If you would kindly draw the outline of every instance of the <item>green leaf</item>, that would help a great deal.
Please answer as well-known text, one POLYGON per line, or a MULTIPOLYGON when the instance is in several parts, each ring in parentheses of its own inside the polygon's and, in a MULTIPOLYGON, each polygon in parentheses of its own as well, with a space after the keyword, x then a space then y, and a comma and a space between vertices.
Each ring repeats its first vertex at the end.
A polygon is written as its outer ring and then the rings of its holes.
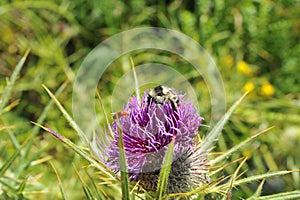
POLYGON ((7 86, 4 91, 3 95, 0 102, 0 115, 1 115, 4 108, 8 100, 10 94, 12 90, 12 88, 16 80, 18 75, 22 68, 25 62, 30 50, 27 50, 21 60, 20 60, 16 66, 15 70, 14 70, 12 75, 11 76, 7 86))
POLYGON ((164 195, 166 194, 168 183, 169 174, 171 169, 173 159, 174 149, 174 138, 171 143, 169 145, 166 153, 164 157, 164 159, 160 172, 159 179, 158 179, 156 195, 157 199, 163 199, 164 195))

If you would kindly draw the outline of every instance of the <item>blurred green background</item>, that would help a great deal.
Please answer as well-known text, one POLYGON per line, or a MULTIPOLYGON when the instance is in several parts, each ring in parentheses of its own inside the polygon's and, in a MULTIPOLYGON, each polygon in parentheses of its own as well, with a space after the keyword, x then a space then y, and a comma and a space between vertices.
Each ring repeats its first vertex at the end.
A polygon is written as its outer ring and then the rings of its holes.
MULTIPOLYGON (((248 162, 242 167, 247 170, 246 175, 250 175, 285 169, 299 169, 300 163, 299 149, 300 145, 300 66, 300 0, 257 1, 259 0, 225 1, 211 0, 187 1, 177 0, 173 1, 107 0, 100 1, 94 0, 8 1, 0 0, 0 97, 16 65, 27 49, 31 49, 29 55, 15 83, 6 108, 0 116, 0 167, 9 159, 27 137, 32 138, 32 145, 26 150, 22 150, 19 156, 0 178, 0 195, 6 198, 25 197, 32 199, 39 198, 56 199, 60 197, 55 174, 49 163, 50 159, 57 168, 68 196, 72 199, 80 199, 84 197, 80 182, 72 166, 74 162, 78 169, 88 164, 50 135, 34 129, 30 121, 37 121, 44 111, 50 99, 41 85, 44 84, 54 92, 67 80, 68 84, 58 97, 70 114, 72 109, 72 83, 77 71, 86 55, 103 40, 119 32, 137 27, 155 26, 177 30, 189 36, 201 44, 213 58, 221 73, 226 91, 228 107, 247 90, 252 91, 238 108, 225 128, 215 151, 224 151, 248 137, 270 126, 276 126, 271 131, 257 139, 232 157, 249 156, 248 162), (24 180, 28 180, 22 193, 17 193, 24 180)), ((187 65, 184 60, 172 55, 151 56, 146 53, 140 55, 136 53, 131 55, 136 65, 151 62, 160 62, 173 67, 185 75, 198 93, 201 115, 209 120, 210 100, 205 84, 190 67, 182 71, 181 65, 187 65)), ((101 92, 103 101, 109 112, 109 98, 116 82, 128 69, 128 57, 118 59, 107 71, 100 83, 106 86, 101 92)), ((80 144, 78 137, 68 124, 57 107, 53 106, 46 113, 43 124, 80 144)), ((300 174, 296 173, 267 181, 264 187, 264 194, 300 189, 300 174)), ((235 197, 246 197, 252 195, 258 183, 233 190, 235 197)), ((234 172, 229 170, 224 175, 234 172)))

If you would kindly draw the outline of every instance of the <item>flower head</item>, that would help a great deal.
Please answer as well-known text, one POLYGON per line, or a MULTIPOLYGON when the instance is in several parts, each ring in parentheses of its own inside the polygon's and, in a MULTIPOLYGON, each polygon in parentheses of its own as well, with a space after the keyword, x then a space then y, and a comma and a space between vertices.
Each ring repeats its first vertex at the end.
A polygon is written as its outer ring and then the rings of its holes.
POLYGON ((155 188, 164 156, 170 142, 174 139, 174 152, 173 161, 169 177, 168 190, 169 193, 178 192, 185 192, 202 184, 207 181, 206 175, 208 166, 208 162, 205 153, 196 151, 200 149, 194 139, 197 134, 203 118, 199 116, 196 106, 186 100, 183 95, 176 96, 177 102, 172 102, 164 92, 170 91, 173 95, 177 95, 173 89, 163 91, 166 87, 159 86, 153 89, 161 90, 156 100, 150 92, 145 92, 140 103, 136 97, 132 97, 121 113, 126 113, 116 118, 112 125, 112 129, 114 133, 114 138, 107 150, 107 166, 114 170, 119 171, 119 163, 118 130, 121 129, 124 142, 124 147, 126 155, 128 172, 131 180, 139 181, 141 186, 148 190, 155 190, 155 188))
POLYGON ((262 96, 270 97, 274 95, 275 91, 275 90, 272 84, 267 81, 266 81, 262 84, 260 92, 262 96))
POLYGON ((244 61, 238 61, 237 65, 237 69, 239 73, 245 75, 250 76, 254 74, 254 73, 253 69, 249 66, 249 64, 244 61))

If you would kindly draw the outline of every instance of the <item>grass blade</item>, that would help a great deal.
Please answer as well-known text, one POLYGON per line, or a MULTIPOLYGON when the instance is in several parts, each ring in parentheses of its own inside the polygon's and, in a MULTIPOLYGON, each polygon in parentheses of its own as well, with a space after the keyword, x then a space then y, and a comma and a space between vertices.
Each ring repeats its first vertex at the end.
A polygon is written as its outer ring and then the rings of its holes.
POLYGON ((272 195, 264 196, 256 198, 256 200, 287 200, 296 199, 300 199, 300 190, 294 190, 296 191, 285 192, 272 195))
POLYGON ((223 154, 219 156, 213 160, 210 161, 211 166, 213 166, 219 162, 226 158, 239 149, 245 145, 250 141, 259 136, 262 134, 267 132, 273 128, 275 127, 271 127, 269 128, 268 128, 248 138, 239 144, 228 150, 223 154))
POLYGON ((44 85, 42 85, 43 87, 46 91, 57 106, 59 108, 63 115, 69 123, 74 130, 79 134, 80 138, 88 144, 88 140, 85 135, 80 128, 72 118, 61 104, 49 89, 44 85))
MULTIPOLYGON (((36 138, 35 136, 37 135, 40 129, 40 127, 35 125, 31 132, 31 137, 28 142, 24 149, 24 158, 26 159, 33 143, 36 138)), ((46 118, 47 114, 48 113, 50 109, 53 104, 53 100, 51 99, 48 103, 40 116, 37 121, 38 124, 42 124, 46 118)), ((61 93, 66 87, 68 83, 68 81, 65 81, 58 89, 55 93, 55 97, 58 97, 61 93)))
POLYGON ((156 193, 157 197, 156 199, 163 199, 163 196, 166 194, 168 183, 169 174, 171 169, 173 159, 174 149, 174 138, 170 144, 169 145, 166 154, 165 154, 163 163, 161 168, 159 177, 157 185, 157 189, 156 193))
POLYGON ((3 95, 0 102, 0 115, 1 115, 4 108, 8 100, 10 94, 12 90, 12 88, 17 78, 17 77, 23 66, 30 51, 29 48, 25 53, 21 60, 20 60, 16 66, 16 67, 11 76, 7 86, 4 91, 3 95))
POLYGON ((252 182, 268 178, 271 178, 272 177, 285 175, 296 171, 294 170, 282 170, 284 171, 271 172, 259 175, 252 176, 239 180, 238 180, 234 182, 234 186, 237 186, 243 184, 252 182))
POLYGON ((106 112, 103 104, 102 99, 98 90, 97 88, 96 92, 97 98, 98 96, 98 101, 102 110, 104 114, 105 120, 106 118, 107 127, 108 127, 111 138, 114 138, 113 132, 109 121, 108 116, 106 112))
POLYGON ((122 199, 127 200, 131 199, 130 198, 129 193, 129 182, 127 168, 126 156, 124 146, 124 142, 121 128, 120 127, 118 123, 118 139, 119 155, 120 165, 121 183, 122 195, 122 199))
POLYGON ((229 183, 229 187, 227 191, 226 196, 224 196, 223 200, 228 200, 232 199, 232 190, 234 182, 237 177, 239 171, 245 162, 246 162, 247 158, 244 158, 244 159, 236 169, 231 178, 229 183))
POLYGON ((9 128, 6 130, 11 141, 15 149, 19 149, 20 147, 20 145, 18 141, 17 140, 16 136, 15 136, 13 131, 9 128))
POLYGON ((139 90, 139 85, 135 69, 135 67, 132 57, 130 57, 130 60, 132 68, 134 79, 135 83, 136 97, 137 97, 139 104, 141 101, 139 90))
POLYGON ((89 162, 96 168, 105 174, 109 177, 115 180, 114 173, 109 171, 103 164, 98 162, 72 142, 68 139, 52 130, 34 122, 31 122, 34 124, 38 126, 44 130, 48 132, 54 136, 69 147, 79 155, 83 158, 85 159, 89 162))
POLYGON ((258 187, 254 195, 247 199, 248 200, 255 200, 261 195, 264 183, 265 183, 265 182, 264 178, 258 187))
POLYGON ((53 163, 51 161, 50 164, 56 175, 58 182, 58 183, 62 197, 63 200, 67 200, 68 199, 63 187, 60 177, 53 163))
POLYGON ((282 176, 290 173, 295 172, 295 170, 287 171, 289 170, 285 170, 281 171, 273 172, 257 175, 249 177, 234 181, 233 184, 229 183, 223 184, 216 186, 210 187, 208 191, 207 189, 207 192, 218 192, 222 190, 227 189, 231 187, 234 187, 253 182, 266 179, 267 178, 275 177, 278 176, 282 176))
POLYGON ((219 136, 220 135, 225 124, 226 124, 233 112, 236 108, 241 102, 248 93, 247 91, 241 98, 237 100, 234 104, 227 112, 222 118, 208 134, 203 143, 200 149, 200 151, 205 152, 209 151, 212 147, 217 141, 219 136))
POLYGON ((77 169, 76 168, 76 167, 73 163, 73 167, 77 175, 81 182, 83 190, 87 199, 89 200, 93 200, 97 198, 94 198, 92 193, 91 191, 80 175, 77 169))
POLYGON ((24 190, 28 179, 28 177, 26 177, 21 183, 17 191, 19 198, 22 199, 24 198, 22 193, 23 193, 24 190))
POLYGON ((10 159, 6 161, 3 165, 0 170, 0 177, 2 177, 6 171, 12 164, 19 155, 23 147, 24 147, 28 140, 28 137, 23 143, 20 148, 16 150, 14 154, 10 157, 10 159))
POLYGON ((105 200, 103 199, 107 199, 104 195, 103 193, 102 195, 102 191, 98 189, 95 181, 92 177, 88 172, 87 170, 85 171, 91 182, 93 187, 96 192, 98 199, 105 200))

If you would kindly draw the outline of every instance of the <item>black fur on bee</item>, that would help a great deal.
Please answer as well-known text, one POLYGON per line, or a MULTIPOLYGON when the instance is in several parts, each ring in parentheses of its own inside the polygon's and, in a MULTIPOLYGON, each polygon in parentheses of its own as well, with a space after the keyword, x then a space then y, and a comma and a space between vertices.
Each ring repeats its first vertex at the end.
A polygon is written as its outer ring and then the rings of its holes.
POLYGON ((149 90, 147 99, 148 105, 152 102, 153 102, 157 104, 163 104, 164 102, 169 103, 170 103, 173 109, 173 110, 177 110, 177 108, 179 105, 179 98, 177 93, 172 89, 165 86, 158 85, 160 86, 156 86, 156 87, 149 90))

